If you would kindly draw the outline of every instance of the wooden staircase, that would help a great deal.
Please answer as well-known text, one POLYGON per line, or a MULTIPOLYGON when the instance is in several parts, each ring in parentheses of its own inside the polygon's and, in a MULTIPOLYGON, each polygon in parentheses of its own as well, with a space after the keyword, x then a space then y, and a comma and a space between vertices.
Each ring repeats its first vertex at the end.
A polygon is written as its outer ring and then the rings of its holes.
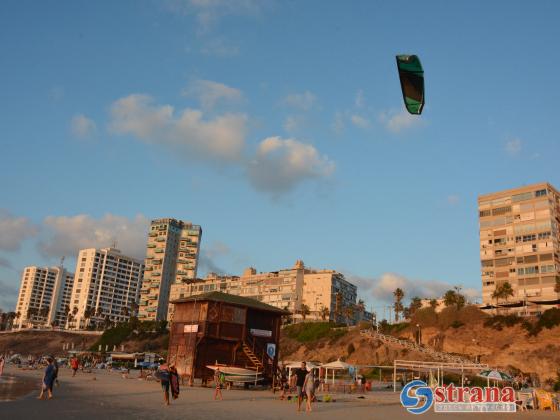
POLYGON ((242 350, 245 355, 251 362, 258 371, 263 371, 263 364, 260 359, 256 356, 252 349, 244 342, 242 346, 242 350))

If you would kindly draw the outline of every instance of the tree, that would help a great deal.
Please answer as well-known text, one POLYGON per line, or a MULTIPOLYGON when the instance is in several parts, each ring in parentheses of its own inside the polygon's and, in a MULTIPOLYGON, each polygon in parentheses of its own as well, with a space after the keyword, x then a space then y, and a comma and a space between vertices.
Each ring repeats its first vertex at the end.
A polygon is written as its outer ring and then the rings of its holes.
POLYGON ((439 305, 438 300, 434 298, 435 299, 431 299, 429 303, 431 308, 435 310, 439 305))
POLYGON ((554 290, 559 296, 560 294, 560 276, 556 276, 555 281, 555 285, 554 290))
POLYGON ((303 321, 307 320, 306 319, 306 316, 310 314, 310 309, 308 305, 304 304, 302 304, 300 309, 300 313, 302 316, 303 321))
POLYGON ((356 308, 358 312, 360 320, 361 319, 362 319, 365 312, 365 302, 361 299, 359 299, 356 308))
POLYGON ((510 283, 506 281, 506 282, 498 284, 493 292, 491 297, 496 300, 496 308, 498 305, 498 303, 500 299, 504 299, 507 305, 508 296, 509 297, 514 295, 514 293, 510 283))
POLYGON ((447 307, 452 306, 456 306, 458 310, 465 306, 466 300, 463 294, 460 293, 461 287, 455 287, 455 290, 450 290, 446 291, 443 297, 444 305, 447 307))
POLYGON ((320 315, 323 321, 325 321, 328 316, 329 318, 330 313, 330 309, 324 306, 323 306, 320 311, 320 315))
POLYGON ((87 306, 85 310, 84 311, 84 318, 86 321, 86 326, 89 326, 89 321, 92 316, 94 311, 91 307, 87 306))
POLYGON ((401 288, 397 288, 393 293, 394 298, 395 300, 394 304, 395 320, 397 323, 399 320, 399 315, 403 310, 402 300, 404 297, 404 292, 401 288))
POLYGON ((18 312, 17 313, 12 311, 8 313, 8 319, 9 329, 12 329, 13 327, 14 322, 13 321, 20 318, 21 314, 22 313, 18 312))
POLYGON ((354 319, 355 309, 356 308, 352 305, 349 305, 345 307, 343 312, 346 319, 347 325, 350 325, 354 319))
POLYGON ((42 307, 39 311, 39 316, 46 318, 49 314, 50 310, 50 308, 45 306, 46 307, 42 307))
POLYGON ((129 306, 130 312, 132 317, 133 316, 137 316, 137 312, 139 308, 138 302, 132 301, 129 306))
POLYGON ((416 311, 422 307, 422 300, 417 296, 416 296, 412 298, 410 303, 409 306, 409 315, 412 316, 413 316, 416 311))

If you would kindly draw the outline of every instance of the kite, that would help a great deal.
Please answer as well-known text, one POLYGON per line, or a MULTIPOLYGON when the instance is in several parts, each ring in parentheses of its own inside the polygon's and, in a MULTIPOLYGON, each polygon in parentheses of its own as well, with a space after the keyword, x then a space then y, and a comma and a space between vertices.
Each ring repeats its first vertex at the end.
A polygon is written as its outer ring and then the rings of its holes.
POLYGON ((420 115, 424 106, 425 101, 424 88, 424 72, 419 59, 416 55, 397 55, 396 58, 403 97, 406 108, 410 114, 420 115))

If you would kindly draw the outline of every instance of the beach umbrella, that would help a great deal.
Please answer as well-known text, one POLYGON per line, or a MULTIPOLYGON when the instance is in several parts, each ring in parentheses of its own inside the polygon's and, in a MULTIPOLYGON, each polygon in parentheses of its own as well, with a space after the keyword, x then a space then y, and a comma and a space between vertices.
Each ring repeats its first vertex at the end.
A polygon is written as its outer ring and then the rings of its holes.
POLYGON ((493 380, 500 381, 513 381, 513 378, 508 374, 507 373, 496 370, 484 370, 480 372, 478 376, 481 377, 493 380))

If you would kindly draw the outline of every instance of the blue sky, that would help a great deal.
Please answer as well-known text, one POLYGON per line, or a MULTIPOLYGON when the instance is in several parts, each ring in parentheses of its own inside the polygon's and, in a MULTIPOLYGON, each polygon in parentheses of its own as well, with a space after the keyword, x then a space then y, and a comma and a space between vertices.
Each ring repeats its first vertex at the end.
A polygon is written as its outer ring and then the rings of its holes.
POLYGON ((546 180, 559 187, 557 122, 559 56, 556 52, 558 2, 482 1, 446 2, 187 0, 161 2, 144 0, 111 2, 4 1, 0 5, 0 180, 0 308, 14 307, 22 266, 56 264, 64 254, 71 270, 78 247, 109 245, 115 239, 123 250, 141 257, 148 220, 159 217, 175 217, 203 225, 203 258, 200 275, 211 269, 238 275, 249 264, 262 271, 289 267, 300 257, 310 267, 339 269, 360 285, 360 295, 371 305, 380 305, 398 285, 408 294, 435 295, 451 285, 462 285, 466 289, 480 289, 476 195, 546 180), (426 106, 420 118, 404 113, 394 55, 411 52, 421 57, 426 77, 426 106))

